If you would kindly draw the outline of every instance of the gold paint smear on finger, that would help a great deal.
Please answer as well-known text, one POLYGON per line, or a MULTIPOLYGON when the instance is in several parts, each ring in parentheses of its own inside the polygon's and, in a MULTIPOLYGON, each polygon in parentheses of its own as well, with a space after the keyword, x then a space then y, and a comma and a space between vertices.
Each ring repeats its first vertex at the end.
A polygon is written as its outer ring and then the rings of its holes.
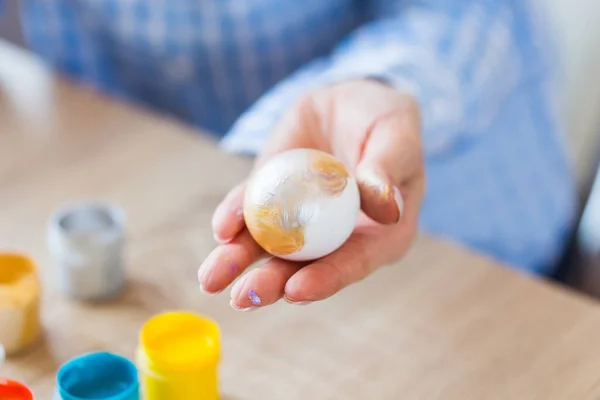
POLYGON ((394 198, 394 194, 392 186, 383 181, 383 180, 374 174, 370 172, 363 172, 361 175, 361 181, 363 188, 368 189, 374 196, 380 200, 385 201, 390 200, 394 198))
POLYGON ((311 171, 317 176, 317 183, 322 191, 331 196, 339 195, 346 187, 349 174, 344 165, 339 161, 334 158, 324 154, 313 155, 313 160, 311 164, 311 171))

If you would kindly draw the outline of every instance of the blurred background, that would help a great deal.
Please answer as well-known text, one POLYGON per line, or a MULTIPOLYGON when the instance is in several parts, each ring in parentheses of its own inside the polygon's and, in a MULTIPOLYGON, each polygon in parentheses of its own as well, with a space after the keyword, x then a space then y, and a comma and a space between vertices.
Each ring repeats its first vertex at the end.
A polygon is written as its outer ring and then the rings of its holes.
POLYGON ((600 157, 600 82, 597 78, 597 73, 600 69, 600 26, 595 22, 600 14, 600 2, 593 0, 536 0, 535 4, 546 11, 551 18, 564 66, 564 116, 567 125, 568 143, 575 164, 582 204, 582 208, 580 222, 570 250, 565 259, 562 278, 572 285, 596 296, 600 296, 600 274, 597 273, 599 261, 597 248, 600 242, 600 183, 595 185, 600 157))
MULTIPOLYGON (((597 22, 600 15, 600 0, 534 0, 536 5, 551 17, 552 28, 555 32, 564 66, 564 116, 567 126, 569 151, 575 164, 581 200, 581 212, 577 230, 569 250, 565 257, 558 279, 578 289, 600 297, 600 178, 597 179, 600 162, 600 81, 597 76, 600 69, 600 26, 597 22)), ((6 18, 0 19, 0 38, 4 39, 19 45, 23 45, 19 23, 17 1, 2 2, 6 18)))

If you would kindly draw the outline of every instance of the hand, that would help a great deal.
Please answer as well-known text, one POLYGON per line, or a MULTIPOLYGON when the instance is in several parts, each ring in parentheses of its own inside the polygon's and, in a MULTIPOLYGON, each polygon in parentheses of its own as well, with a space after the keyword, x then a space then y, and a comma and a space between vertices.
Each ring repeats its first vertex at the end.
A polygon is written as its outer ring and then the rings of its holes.
MULTIPOLYGON (((420 133, 420 118, 417 105, 411 97, 376 81, 361 80, 348 82, 321 89, 303 98, 283 119, 275 130, 266 147, 256 160, 255 169, 275 154, 294 148, 315 148, 332 154, 343 162, 359 183, 362 211, 355 230, 346 243, 333 253, 311 263, 298 263, 272 258, 262 265, 249 271, 235 283, 231 291, 231 306, 237 309, 247 310, 274 303, 283 297, 290 303, 306 303, 326 299, 347 286, 364 278, 381 266, 398 260, 406 252, 415 236, 425 183, 420 133)), ((245 228, 242 210, 245 182, 230 192, 216 210, 213 219, 214 236, 221 244, 207 258, 198 272, 201 287, 206 293, 221 292, 250 266, 267 255, 257 244, 245 228)))

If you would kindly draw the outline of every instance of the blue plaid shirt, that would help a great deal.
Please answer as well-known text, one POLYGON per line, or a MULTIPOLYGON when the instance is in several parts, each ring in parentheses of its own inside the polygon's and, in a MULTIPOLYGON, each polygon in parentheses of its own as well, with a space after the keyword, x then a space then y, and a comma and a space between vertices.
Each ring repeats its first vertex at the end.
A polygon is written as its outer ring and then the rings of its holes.
POLYGON ((226 151, 256 154, 264 144, 277 118, 304 92, 332 82, 368 76, 381 77, 402 90, 411 92, 421 101, 428 184, 420 225, 425 232, 446 237, 488 254, 519 269, 546 274, 556 262, 573 221, 575 209, 574 183, 562 141, 562 133, 553 104, 553 59, 549 57, 543 24, 523 0, 148 0, 22 0, 24 33, 31 47, 56 69, 111 93, 175 115, 222 136, 222 146, 226 151))

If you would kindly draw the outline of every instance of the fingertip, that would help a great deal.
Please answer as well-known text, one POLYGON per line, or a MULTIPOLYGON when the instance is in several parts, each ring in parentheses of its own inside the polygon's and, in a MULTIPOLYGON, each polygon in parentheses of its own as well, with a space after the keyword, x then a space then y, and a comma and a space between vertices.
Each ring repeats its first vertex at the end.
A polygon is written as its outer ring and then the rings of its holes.
POLYGON ((357 179, 361 201, 361 208, 370 218, 379 223, 388 225, 398 223, 404 212, 404 202, 400 190, 385 179, 382 174, 364 167, 358 170, 357 179))
POLYGON ((232 288, 230 304, 235 310, 246 311, 271 304, 277 301, 281 296, 276 293, 280 290, 279 288, 264 286, 252 271, 236 282, 232 288))
POLYGON ((393 186, 394 198, 394 202, 395 202, 398 215, 396 222, 400 222, 398 221, 403 217, 404 213, 404 207, 405 205, 403 197, 401 191, 395 186, 393 186))
POLYGON ((245 224, 241 205, 231 207, 231 205, 223 202, 215 211, 212 221, 213 236, 217 243, 226 244, 232 241, 239 233, 243 228, 245 224))
POLYGON ((307 303, 324 300, 332 296, 345 286, 337 274, 331 270, 331 266, 326 265, 316 262, 302 269, 290 278, 285 285, 284 292, 284 298, 288 303, 297 304, 307 303))
POLYGON ((202 291, 211 294, 221 292, 245 271, 249 266, 258 261, 264 252, 251 237, 248 231, 244 231, 228 244, 218 246, 209 254, 200 267, 198 271, 198 279, 202 291))
POLYGON ((285 295, 283 297, 284 299, 288 304, 301 306, 308 305, 313 303, 313 301, 295 301, 289 298, 285 295))
POLYGON ((230 242, 238 235, 245 225, 243 210, 243 201, 244 185, 239 185, 231 191, 217 207, 213 214, 211 223, 213 232, 213 236, 216 241, 221 244, 225 244, 230 242))
POLYGON ((283 295, 285 284, 294 273, 298 270, 299 266, 287 261, 277 259, 273 259, 249 272, 235 283, 231 291, 231 306, 238 310, 246 310, 250 308, 262 307, 273 304, 281 299, 283 295))
POLYGON ((220 237, 218 233, 216 232, 213 233, 213 238, 217 243, 222 245, 230 243, 233 239, 233 237, 225 238, 220 237))
POLYGON ((220 250, 218 247, 212 251, 199 268, 197 272, 200 291, 205 294, 216 294, 223 290, 223 287, 212 277, 216 268, 219 275, 220 250))

